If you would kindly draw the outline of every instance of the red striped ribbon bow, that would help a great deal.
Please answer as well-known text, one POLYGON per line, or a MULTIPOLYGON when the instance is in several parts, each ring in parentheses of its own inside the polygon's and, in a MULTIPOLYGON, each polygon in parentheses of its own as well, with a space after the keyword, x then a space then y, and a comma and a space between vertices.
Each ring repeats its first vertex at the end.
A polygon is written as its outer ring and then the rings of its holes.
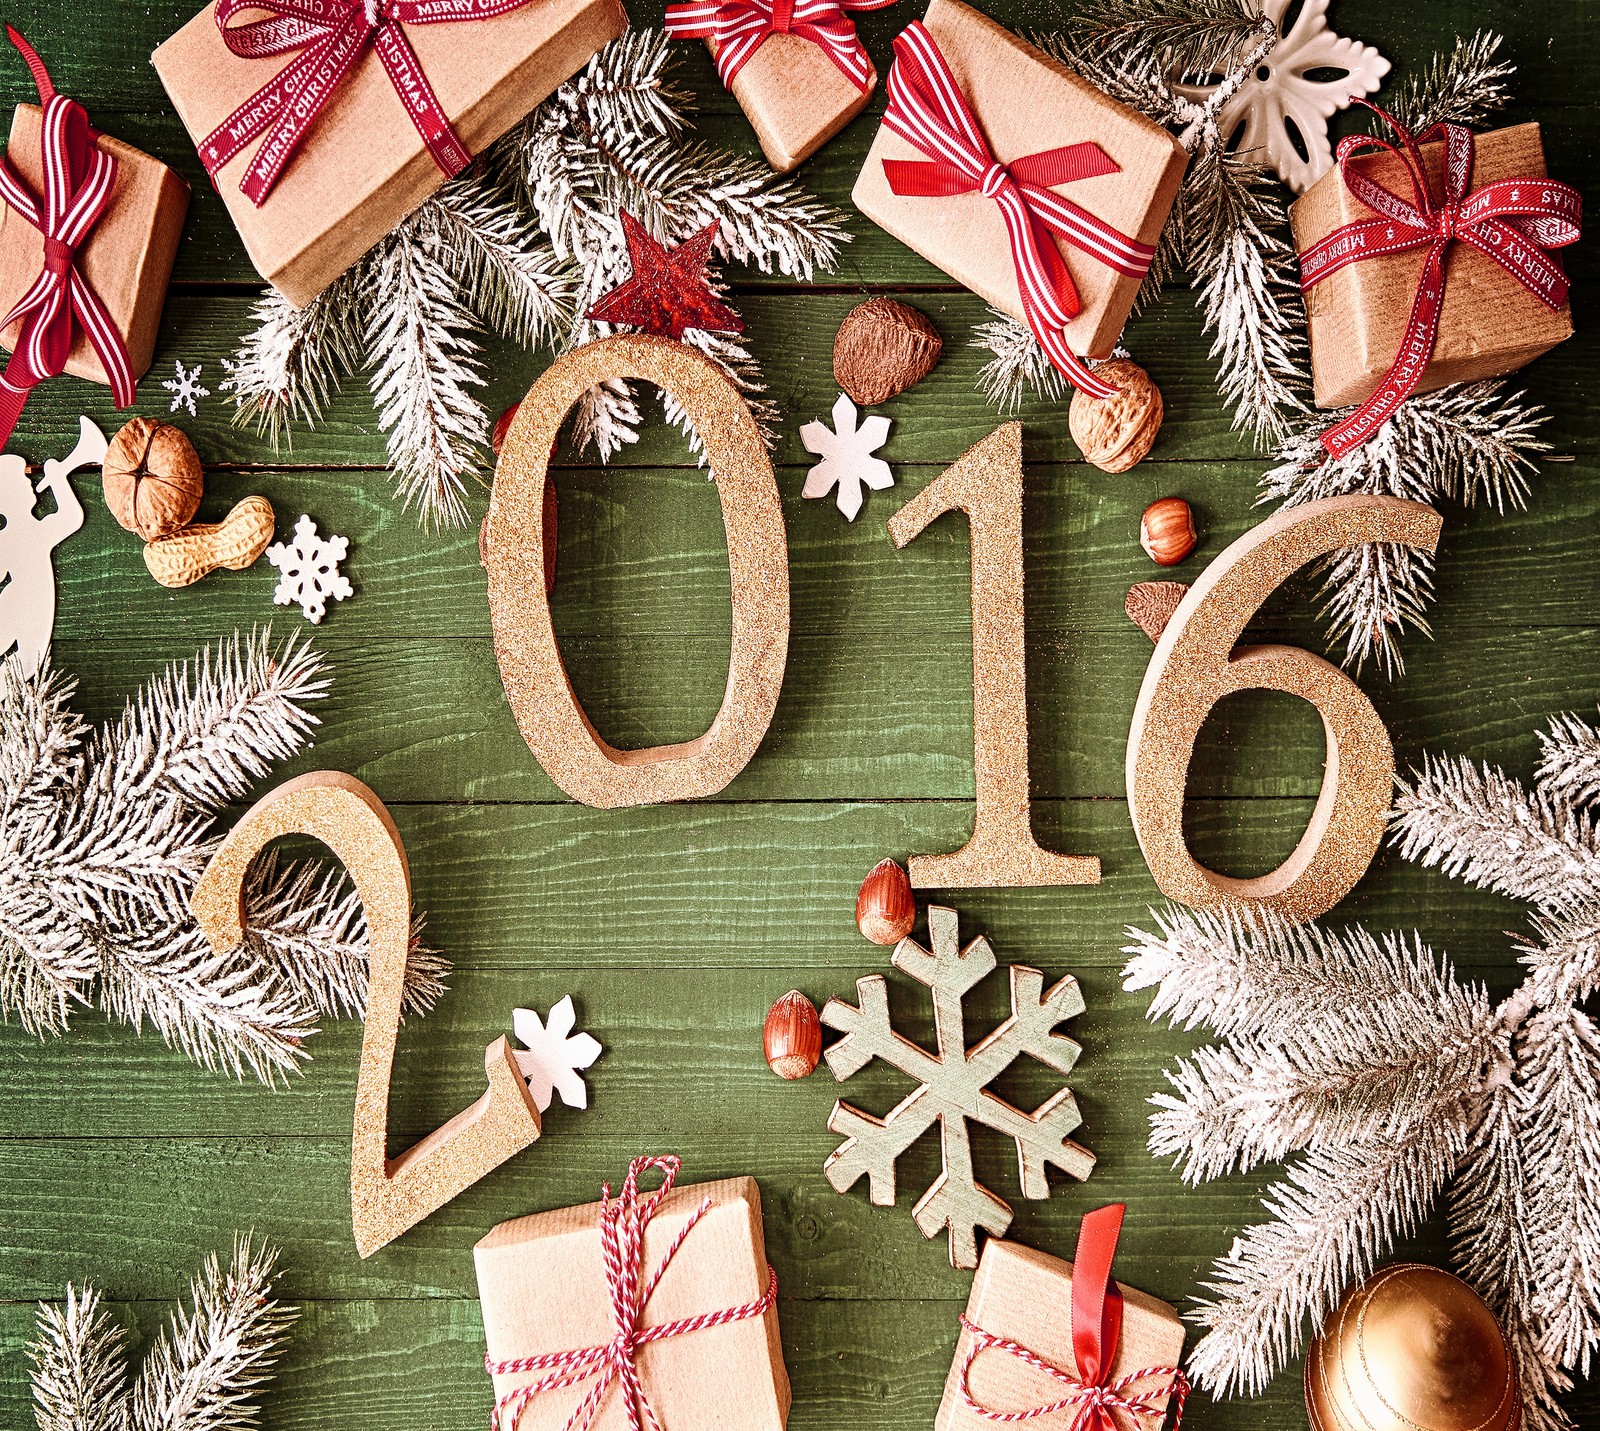
POLYGON ((1547 251, 1574 243, 1581 235, 1581 197, 1574 188, 1545 178, 1509 178, 1471 190, 1476 145, 1471 131, 1458 124, 1436 124, 1418 138, 1378 106, 1358 100, 1384 120, 1398 137, 1398 145, 1374 136, 1349 136, 1341 141, 1336 152, 1341 178, 1353 195, 1380 217, 1340 226, 1301 256, 1302 290, 1307 291, 1350 264, 1421 248, 1428 251, 1400 349, 1388 373, 1368 400, 1349 418, 1324 432, 1320 442, 1335 459, 1365 443, 1417 387, 1435 349, 1446 280, 1445 257, 1452 242, 1466 242, 1498 263, 1526 289, 1552 309, 1559 309, 1567 297, 1569 279, 1547 251), (1391 153, 1404 167, 1413 193, 1410 202, 1362 174, 1351 162, 1360 152, 1373 150, 1391 153), (1444 200, 1434 197, 1419 145, 1439 138, 1445 142, 1444 200))
POLYGON ((817 45, 863 94, 872 87, 872 65, 846 12, 881 10, 896 0, 687 0, 666 6, 665 30, 678 37, 715 40, 717 47, 717 74, 727 88, 743 66, 772 34, 795 34, 817 45))
POLYGON ((890 188, 898 195, 943 196, 977 192, 999 205, 1006 227, 1026 321, 1055 367, 1078 389, 1095 398, 1110 397, 1117 389, 1098 378, 1070 348, 1061 330, 1080 312, 1080 299, 1053 235, 1126 277, 1142 278, 1149 270, 1156 248, 1137 241, 1055 193, 1049 187, 1120 171, 1120 166, 1092 140, 1020 157, 1005 165, 999 164, 941 52, 922 21, 912 23, 894 42, 896 58, 887 82, 888 102, 884 123, 927 156, 927 161, 883 160, 890 188))
POLYGON ((621 1384, 631 1431, 663 1431, 645 1392, 636 1364, 637 1350, 651 1343, 766 1314, 777 1298, 777 1277, 770 1265, 767 1288, 759 1299, 740 1306, 647 1327, 639 1325, 646 1306, 672 1260, 712 1204, 708 1196, 673 1239, 655 1270, 645 1280, 642 1267, 645 1229, 673 1187, 681 1164, 676 1156, 634 1158, 619 1196, 613 1200, 610 1185, 604 1185, 600 1216, 601 1249, 616 1335, 604 1345, 495 1362, 486 1357, 485 1367, 492 1376, 546 1373, 534 1382, 500 1397, 490 1418, 491 1431, 515 1431, 524 1407, 537 1395, 594 1380, 594 1385, 566 1422, 566 1431, 589 1431, 613 1383, 621 1384), (651 1167, 662 1171, 665 1181, 654 1193, 639 1195, 639 1176, 651 1167))
POLYGON ((5 158, 0 158, 0 198, 44 236, 44 263, 38 278, 0 323, 0 331, 22 319, 19 336, 0 382, 0 447, 9 440, 33 386, 63 371, 72 343, 75 326, 81 326, 108 375, 116 406, 125 408, 135 400, 136 385, 125 343, 104 305, 82 274, 75 253, 109 206, 117 170, 116 160, 99 148, 83 107, 55 90, 42 61, 18 31, 7 24, 6 32, 33 75, 42 107, 42 166, 45 193, 37 197, 5 158))
POLYGON ((1180 1431, 1189 1380, 1180 1368, 1172 1366, 1138 1369, 1112 1381, 1109 1377, 1121 1336, 1122 1300, 1120 1288, 1110 1278, 1110 1271, 1126 1205, 1113 1204, 1083 1216, 1072 1268, 1071 1328, 1077 1375, 1064 1371, 1015 1341, 986 1331, 962 1315, 959 1321, 972 1337, 960 1380, 961 1394, 968 1409, 989 1422, 1013 1425, 1073 1410, 1070 1431, 1121 1431, 1113 1413, 1160 1426, 1169 1401, 1174 1405, 1173 1431, 1180 1431), (1015 1357, 1060 1385, 1066 1394, 1052 1402, 1019 1410, 997 1411, 976 1400, 970 1385, 973 1364, 985 1351, 1000 1351, 1015 1357))
POLYGON ((297 57, 240 106, 199 145, 199 154, 211 177, 259 135, 266 134, 239 186, 257 207, 262 206, 287 164, 370 44, 377 52, 406 111, 441 171, 453 178, 472 158, 454 131, 405 34, 402 26, 477 21, 499 17, 524 5, 529 0, 218 0, 214 16, 228 50, 241 57, 258 60, 296 52, 297 57), (272 18, 232 25, 240 11, 265 12, 272 18))

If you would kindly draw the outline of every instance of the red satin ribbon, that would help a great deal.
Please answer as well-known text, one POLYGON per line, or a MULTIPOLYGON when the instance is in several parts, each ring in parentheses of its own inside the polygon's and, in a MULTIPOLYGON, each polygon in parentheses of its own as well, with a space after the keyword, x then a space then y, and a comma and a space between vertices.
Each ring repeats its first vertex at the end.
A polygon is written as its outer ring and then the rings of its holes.
POLYGON ((63 371, 77 325, 83 329, 107 373, 117 408, 132 404, 137 388, 124 340, 78 266, 76 251, 108 208, 117 171, 116 159, 99 148, 84 107, 56 92, 42 61, 18 31, 8 25, 5 31, 32 73, 42 105, 42 148, 43 196, 35 196, 6 159, 0 158, 0 198, 44 236, 44 260, 40 274, 17 304, 0 321, 0 331, 22 319, 18 340, 0 382, 0 448, 9 440, 34 385, 63 371))
POLYGON ((720 80, 729 88, 742 67, 772 34, 795 34, 817 45, 863 94, 871 88, 873 73, 871 63, 846 12, 871 11, 889 7, 896 0, 687 0, 666 6, 666 32, 679 37, 715 40, 717 47, 716 65, 720 80))
POLYGON ((1398 145, 1373 136, 1349 136, 1339 143, 1337 156, 1341 177, 1353 195, 1380 217, 1339 227, 1301 256, 1302 290, 1307 291, 1350 264, 1421 248, 1428 251, 1400 349, 1383 381, 1357 412, 1322 435, 1321 442, 1331 457, 1340 457, 1364 444, 1417 387, 1435 350, 1446 279, 1445 257, 1452 242, 1466 242, 1498 263, 1526 289, 1552 309, 1559 309, 1567 297, 1569 279, 1547 251, 1574 243, 1581 235, 1581 199, 1575 188, 1544 178, 1510 178, 1470 189, 1476 147, 1471 131, 1457 124, 1436 124, 1418 138, 1376 105, 1357 100, 1382 118, 1397 136, 1398 145), (1410 201, 1376 183, 1352 166, 1354 156, 1370 149, 1391 153, 1404 167, 1413 193, 1410 201), (1419 146, 1436 138, 1445 141, 1444 200, 1434 198, 1419 146))
POLYGON ((672 1189, 681 1166, 678 1157, 634 1158, 619 1197, 613 1200, 609 1184, 604 1187, 600 1216, 601 1250, 616 1335, 604 1345, 495 1362, 486 1356, 485 1365, 491 1376, 544 1372, 534 1383, 501 1396, 490 1418, 490 1431, 515 1431, 524 1408, 536 1395, 593 1380, 594 1385, 566 1422, 566 1431, 589 1431, 613 1383, 621 1385, 630 1431, 662 1431, 635 1364, 639 1350, 651 1343, 762 1315, 776 1302, 777 1275, 769 1265, 767 1286, 761 1297, 747 1304, 647 1327, 639 1326, 646 1306, 674 1257, 711 1205, 708 1196, 679 1231, 647 1280, 643 1275, 643 1246, 646 1227, 672 1189), (652 1167, 664 1173, 663 1185, 652 1194, 639 1195, 638 1176, 652 1167))
POLYGON ((1121 1431, 1115 1413, 1161 1426, 1169 1400, 1174 1406, 1173 1431, 1179 1431, 1188 1389, 1187 1377, 1178 1366, 1137 1369, 1113 1381, 1109 1376, 1121 1338, 1122 1294, 1109 1275, 1126 1206, 1115 1204, 1090 1212, 1082 1219, 1072 1272, 1071 1325, 1076 1374, 1062 1370, 1015 1341, 984 1330, 963 1315, 959 1320, 970 1336, 969 1350, 959 1381, 965 1406, 984 1420, 1001 1424, 1017 1424, 1073 1410, 1072 1431, 1121 1431), (1051 1403, 1003 1412, 983 1405, 973 1395, 970 1384, 973 1365, 981 1354, 992 1349, 1015 1357, 1060 1385, 1066 1394, 1051 1403))
POLYGON ((1091 140, 1022 157, 1002 166, 997 160, 941 52, 922 22, 913 22, 894 42, 896 59, 889 76, 885 124, 928 157, 926 161, 884 160, 889 187, 899 195, 944 196, 977 192, 998 204, 1005 222, 1026 320, 1052 363, 1077 389, 1097 399, 1112 396, 1118 389, 1098 378, 1069 346, 1062 331, 1082 307, 1056 237, 1127 277, 1142 278, 1148 271, 1156 249, 1131 238, 1057 194, 1049 186, 1120 171, 1116 162, 1091 140))
POLYGON ((403 30, 403 26, 493 19, 521 7, 529 0, 218 0, 214 16, 228 50, 241 57, 258 60, 296 52, 298 56, 230 115, 199 145, 199 155, 212 176, 258 136, 266 133, 241 181, 240 188, 258 208, 264 203, 286 165, 370 44, 376 50, 406 111, 441 171, 453 178, 472 158, 454 131, 403 30), (240 11, 265 12, 272 18, 232 25, 240 11))

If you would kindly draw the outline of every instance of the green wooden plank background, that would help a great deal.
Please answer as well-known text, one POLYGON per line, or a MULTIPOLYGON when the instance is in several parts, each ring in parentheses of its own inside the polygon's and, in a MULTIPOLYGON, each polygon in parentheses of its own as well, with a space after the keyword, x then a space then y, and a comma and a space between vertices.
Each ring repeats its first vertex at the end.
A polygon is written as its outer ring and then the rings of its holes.
MULTIPOLYGON (((401 1035, 392 1137, 406 1143, 476 1096, 482 1044, 507 1028, 510 1007, 573 995, 608 1051, 591 1075, 592 1113, 551 1115, 542 1141, 366 1263, 355 1257, 347 1216, 348 1136, 359 1028, 337 1023, 316 1038, 307 1074, 276 1093, 205 1074, 151 1038, 82 1015, 71 1038, 42 1043, 0 1026, 0 1425, 30 1421, 25 1358, 35 1301, 90 1275, 144 1339, 202 1256, 249 1226, 284 1248, 283 1290, 304 1312, 267 1402, 268 1426, 476 1427, 488 1400, 469 1247, 499 1218, 586 1200, 637 1151, 678 1150, 695 1179, 749 1171, 762 1181, 798 1429, 930 1426, 967 1283, 905 1215, 937 1155, 914 1151, 894 1214, 823 1180, 832 1079, 783 1086, 763 1066, 758 1029, 769 1001, 792 985, 821 1001, 885 961, 855 933, 850 909, 859 877, 880 856, 954 848, 971 822, 969 613, 964 529, 949 521, 897 553, 883 531, 888 513, 999 421, 973 387, 981 356, 966 344, 983 306, 858 216, 840 271, 813 287, 735 270, 737 300, 786 421, 777 454, 790 546, 794 634, 778 716, 758 756, 720 798, 689 806, 599 813, 565 801, 521 744, 498 682, 474 532, 427 536, 390 502, 383 441, 359 382, 279 455, 234 427, 219 395, 187 423, 210 470, 206 515, 253 491, 351 537, 354 595, 315 635, 336 673, 316 747, 292 768, 341 767, 372 783, 396 812, 432 938, 456 963, 449 995, 401 1035), (798 426, 832 404, 831 336, 848 307, 872 291, 910 291, 946 334, 946 357, 924 385, 887 405, 898 485, 846 527, 830 504, 802 502, 798 426)), ((1005 958, 1080 976, 1089 1009, 1071 1028, 1086 1050, 1072 1080, 1099 1165, 1091 1182, 1017 1207, 1017 1236, 1066 1254, 1081 1211, 1117 1197, 1131 1201, 1119 1275, 1183 1306, 1258 1206, 1271 1172, 1190 1189, 1145 1150, 1146 1099, 1192 1037, 1149 1027, 1119 983, 1121 929, 1157 897, 1128 825, 1121 772, 1128 719, 1150 648, 1120 613, 1126 586, 1153 573, 1135 543, 1140 510, 1169 491, 1192 501, 1204 533, 1187 578, 1252 523, 1260 460, 1229 430, 1192 303, 1180 289, 1135 323, 1127 340, 1166 393, 1168 418, 1153 460, 1124 477, 1079 462, 1060 405, 1025 403, 1030 714, 1035 821, 1045 844, 1103 859, 1098 888, 971 892, 950 900, 1005 958)), ((1541 721, 1600 695, 1595 532, 1600 519, 1600 411, 1587 300, 1591 248, 1572 254, 1579 336, 1524 375, 1558 449, 1520 514, 1446 511, 1432 643, 1412 637, 1403 680, 1363 676, 1405 763, 1440 748, 1530 771, 1541 721)), ((676 433, 657 424, 617 469, 562 465, 556 619, 576 685, 602 731, 621 745, 685 739, 703 729, 721 698, 729 627, 727 566, 717 502, 676 433)), ((183 2, 24 0, 11 14, 103 127, 175 163, 196 191, 143 411, 164 409, 158 381, 181 358, 215 388, 259 286, 145 58, 189 13, 183 2)), ((105 718, 161 663, 272 614, 270 567, 171 594, 148 582, 135 545, 92 499, 86 529, 59 552, 58 662, 81 676, 83 709, 105 718)), ((1592 8, 1501 0, 1338 0, 1336 26, 1382 47, 1402 74, 1480 24, 1500 29, 1521 71, 1512 119, 1542 122, 1552 171, 1583 187, 1594 174, 1600 30, 1592 8)), ((1320 781, 1321 727, 1308 707, 1260 694, 1228 701, 1210 724, 1191 780, 1190 834, 1202 858, 1238 873, 1269 868, 1293 847, 1320 781)), ((1338 916, 1416 927, 1497 992, 1516 982, 1508 939, 1523 912, 1384 854, 1338 916)), ((104 391, 65 379, 39 390, 16 441, 33 460, 67 450, 79 411, 115 426, 104 391)), ((1303 1425, 1295 1368, 1255 1402, 1192 1401, 1191 1425, 1255 1431, 1303 1425)), ((695 46, 682 66, 706 139, 753 152, 749 129, 695 46)), ((863 117, 800 172, 814 190, 844 208, 876 121, 863 117)), ((1317 647, 1314 586, 1301 582, 1263 613, 1261 630, 1317 647)), ((495 346, 486 400, 495 411, 523 392, 545 360, 495 346)), ((1058 26, 1064 11, 1045 0, 992 0, 992 13, 1019 29, 1058 26)), ((903 1085, 877 1067, 859 1076, 849 1096, 882 1111, 903 1085)), ((980 1139, 979 1170, 1003 1196, 1015 1186, 1009 1149, 980 1139)), ((862 22, 881 69, 910 5, 862 22)), ((1049 1091, 1044 1070, 1018 1069, 1005 1086, 1024 1101, 1049 1091)), ((928 1037, 927 1010, 897 988, 901 1026, 928 1037)), ((1581 1423, 1600 1422, 1600 1393, 1583 1387, 1570 1402, 1581 1423)), ((1402 1251, 1444 1256, 1441 1218, 1402 1251)), ((980 1021, 1002 1016, 999 979, 973 999, 980 1021)), ((26 98, 20 66, 10 64, 0 99, 26 98)))

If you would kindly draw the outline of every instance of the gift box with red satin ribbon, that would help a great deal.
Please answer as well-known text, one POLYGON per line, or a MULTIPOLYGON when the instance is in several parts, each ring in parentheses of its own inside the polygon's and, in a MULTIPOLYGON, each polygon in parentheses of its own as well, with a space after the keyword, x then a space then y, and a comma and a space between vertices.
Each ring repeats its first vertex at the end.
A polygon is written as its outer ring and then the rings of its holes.
POLYGON ((1109 1274, 1124 1209, 1116 1204, 1085 1215, 1073 1263, 1006 1240, 988 1240, 975 1276, 934 1431, 991 1431, 996 1424, 1017 1423, 1042 1431, 1160 1431, 1172 1410, 1175 1428, 1180 1422, 1188 1384, 1180 1366, 1185 1330, 1174 1308, 1154 1297, 1111 1280, 1109 1274))
POLYGON ((666 26, 670 34, 706 40, 722 80, 749 118, 769 164, 778 172, 789 173, 827 142, 867 106, 877 82, 877 72, 854 30, 853 13, 885 8, 896 0, 686 0, 667 6, 666 26))
MULTIPOLYGON (((1302 259, 1316 405, 1326 408, 1365 403, 1383 383, 1406 344, 1430 259, 1430 244, 1423 233, 1408 241, 1408 225, 1367 205, 1336 166, 1289 209, 1295 243, 1302 259)), ((1420 352, 1415 393, 1513 372, 1572 335, 1573 325, 1564 290, 1542 296, 1474 242, 1456 239, 1441 256, 1442 297, 1436 300, 1437 337, 1431 353, 1420 352)), ((1465 201, 1498 181, 1527 180, 1527 194, 1512 198, 1514 187, 1502 195, 1515 210, 1522 198, 1539 199, 1547 171, 1538 124, 1523 124, 1472 136, 1465 201)), ((1345 169, 1415 208, 1417 202, 1404 144, 1385 136, 1386 148, 1364 153, 1371 140, 1343 156, 1345 169)), ((1426 196, 1436 212, 1472 212, 1453 204, 1447 183, 1447 144, 1440 139, 1418 145, 1426 196)), ((1494 227, 1482 236, 1490 247, 1522 242, 1522 232, 1493 221, 1494 227)))
POLYGON ((1187 155, 1173 136, 958 0, 931 0, 925 19, 897 38, 887 114, 852 192, 855 205, 876 223, 996 307, 1029 323, 1059 368, 1077 385, 1091 391, 1073 357, 1104 357, 1112 351, 1132 308, 1183 176, 1187 155))
POLYGON ((296 306, 303 306, 483 149, 518 122, 628 25, 621 0, 216 0, 155 50, 152 61, 237 227, 255 268, 296 306))
POLYGON ((749 1177, 676 1187, 677 1159, 636 1159, 616 1197, 608 1187, 602 1202, 519 1218, 496 1226, 477 1245, 474 1252, 494 1399, 494 1431, 783 1431, 791 1394, 779 1338, 775 1276, 765 1257, 759 1186, 749 1177), (664 1186, 651 1192, 637 1186, 657 1169, 667 1174, 664 1186))

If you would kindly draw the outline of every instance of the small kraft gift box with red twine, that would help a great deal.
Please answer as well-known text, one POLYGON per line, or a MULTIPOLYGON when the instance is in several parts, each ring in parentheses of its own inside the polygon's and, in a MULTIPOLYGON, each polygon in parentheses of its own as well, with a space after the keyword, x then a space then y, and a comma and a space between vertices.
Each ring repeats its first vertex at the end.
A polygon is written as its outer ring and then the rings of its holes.
POLYGON ((776 1275, 765 1259, 759 1188, 750 1177, 677 1188, 678 1158, 635 1158, 618 1197, 606 1186, 600 1203, 511 1220, 493 1229, 474 1250, 495 1404, 490 1431, 783 1431, 792 1397, 779 1341, 776 1275), (664 1176, 659 1189, 641 1191, 639 1179, 654 1169, 664 1176))
POLYGON ((1573 334, 1566 275, 1552 251, 1577 241, 1581 230, 1581 201, 1576 189, 1548 179, 1538 124, 1524 124, 1478 135, 1458 124, 1437 124, 1418 137, 1376 106, 1357 100, 1375 113, 1395 137, 1349 136, 1338 145, 1336 166, 1291 206, 1290 215, 1306 300, 1315 403, 1324 408, 1358 405, 1358 411, 1323 434, 1323 447, 1336 458, 1363 445, 1411 394, 1514 372, 1573 334))
POLYGON ((1080 391, 1101 399, 1117 390, 1092 372, 1082 358, 1109 356, 1126 323, 1180 184, 1188 155, 1173 136, 958 0, 932 0, 924 20, 912 24, 895 41, 886 114, 852 193, 855 204, 869 218, 994 306, 1028 323, 1053 365, 1080 391))
POLYGON ((835 135, 867 106, 877 81, 877 72, 857 35, 850 13, 887 8, 896 0, 687 0, 666 6, 665 28, 672 35, 706 40, 721 79, 749 118, 768 162, 777 172, 789 173, 835 135))
POLYGON ((1173 1431, 1180 1426, 1189 1383, 1180 1365, 1185 1329, 1173 1307, 1151 1296, 1116 1283, 1109 1277, 1126 1206, 1117 1203, 1085 1214, 1071 1264, 1009 1241, 988 1240, 960 1324, 962 1330, 935 1424, 935 1431, 990 1431, 995 1424, 1025 1424, 1040 1431, 1160 1431, 1171 1410, 1173 1431))
POLYGON ((621 0, 216 0, 155 50, 152 61, 260 274, 298 308, 321 291, 434 192, 628 27, 621 0))
POLYGON ((31 72, 41 103, 17 106, 0 174, 0 342, 12 355, 0 380, 0 447, 9 439, 33 385, 63 372, 110 387, 118 408, 134 402, 137 381, 151 364, 163 304, 189 200, 189 185, 162 162, 91 127, 85 108, 56 90, 42 61, 17 31, 7 25, 7 34, 31 72))

